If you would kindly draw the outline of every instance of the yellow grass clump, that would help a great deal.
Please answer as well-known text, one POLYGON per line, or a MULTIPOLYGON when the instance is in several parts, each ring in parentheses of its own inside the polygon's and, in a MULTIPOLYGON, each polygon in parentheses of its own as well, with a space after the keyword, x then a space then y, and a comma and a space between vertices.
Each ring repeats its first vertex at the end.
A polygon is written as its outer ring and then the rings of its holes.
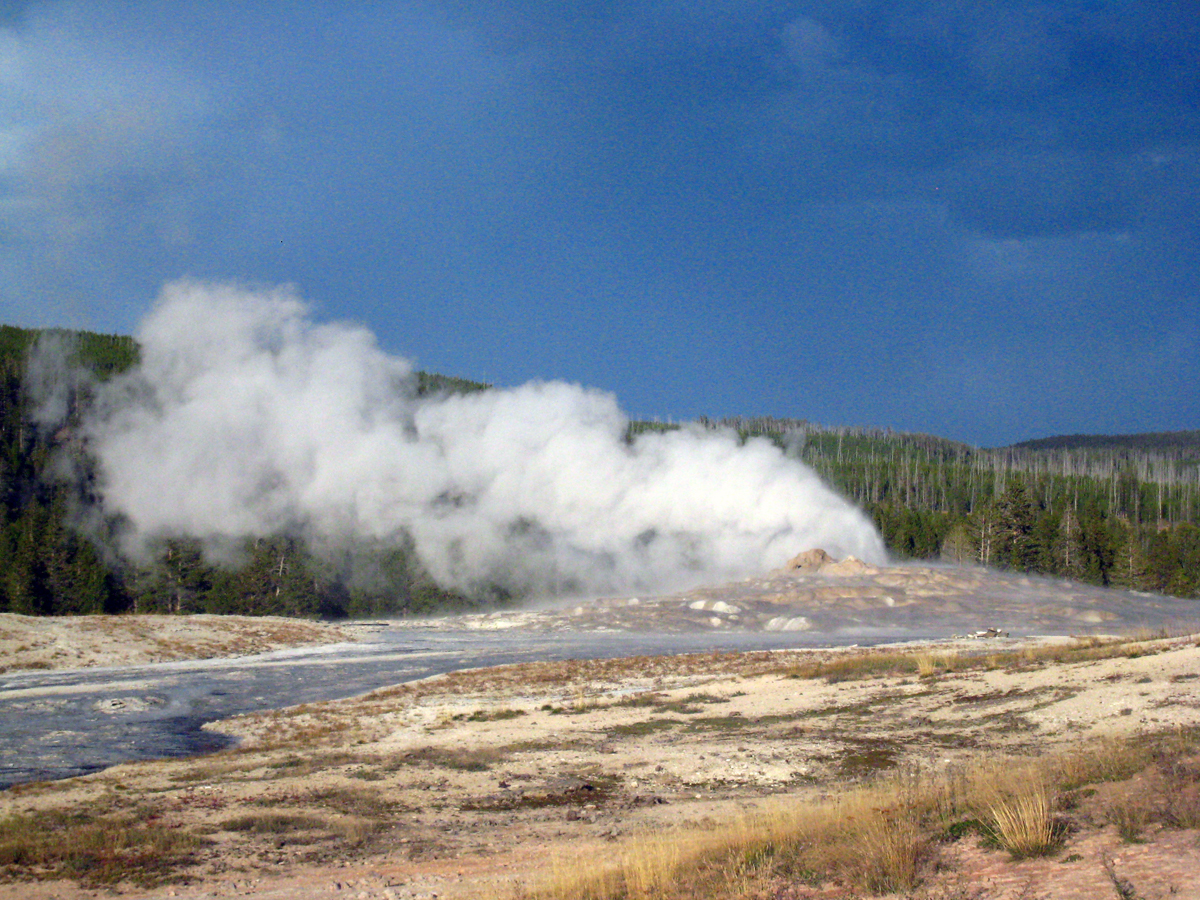
POLYGON ((1045 855, 1055 850, 1060 842, 1060 829, 1055 826, 1051 798, 1048 790, 1044 784, 1035 782, 1012 794, 999 798, 988 807, 989 825, 993 839, 1002 847, 1018 858, 1045 855))
POLYGON ((542 900, 668 900, 687 897, 719 898, 752 896, 782 882, 838 885, 867 893, 911 893, 937 861, 939 844, 971 835, 1018 858, 1054 854, 1063 846, 1067 832, 1057 813, 1057 797, 1075 786, 1127 779, 1149 766, 1161 770, 1165 779, 1159 819, 1171 827, 1194 827, 1190 812, 1200 816, 1200 799, 1181 804, 1170 799, 1189 793, 1179 788, 1185 776, 1193 783, 1200 764, 1188 763, 1197 753, 1197 735, 1183 734, 1100 741, 1074 752, 1038 760, 991 759, 968 768, 931 777, 918 772, 901 772, 819 802, 781 801, 756 814, 717 829, 682 828, 638 836, 610 857, 612 865, 600 866, 594 856, 557 861, 541 883, 522 888, 517 896, 542 900))

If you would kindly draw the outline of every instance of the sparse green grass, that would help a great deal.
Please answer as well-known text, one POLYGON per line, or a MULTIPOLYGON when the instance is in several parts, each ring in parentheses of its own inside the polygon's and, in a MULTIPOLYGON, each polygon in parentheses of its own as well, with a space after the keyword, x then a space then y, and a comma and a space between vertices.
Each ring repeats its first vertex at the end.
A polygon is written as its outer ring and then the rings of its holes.
POLYGON ((451 717, 453 721, 483 722, 508 720, 526 715, 524 710, 512 708, 501 708, 492 710, 480 709, 468 714, 457 714, 451 717))
POLYGON ((237 832, 261 835, 282 835, 300 831, 323 830, 324 821, 313 816, 293 813, 260 812, 245 814, 221 821, 216 827, 229 832, 237 832))
POLYGON ((307 803, 342 815, 373 819, 389 817, 396 811, 396 804, 383 798, 378 791, 365 787, 328 787, 309 792, 305 799, 307 803))
POLYGON ((610 727, 607 733, 615 737, 637 737, 650 735, 658 732, 676 728, 684 724, 681 720, 661 718, 652 718, 643 721, 610 727))
POLYGON ((384 764, 381 768, 385 771, 396 771, 408 765, 427 765, 432 767, 474 772, 487 771, 507 758, 507 754, 501 749, 483 748, 476 750, 429 746, 407 752, 384 764))
POLYGON ((1144 803, 1125 802, 1113 804, 1109 809, 1106 816, 1108 823, 1116 827, 1118 833, 1123 841, 1127 843, 1142 843, 1144 838, 1144 832, 1150 817, 1150 811, 1144 803))
POLYGON ((87 886, 111 886, 123 882, 149 887, 171 880, 177 871, 191 861, 203 841, 196 835, 163 825, 153 816, 138 816, 130 813, 93 815, 83 810, 56 810, 25 815, 10 816, 0 821, 0 874, 11 880, 71 879, 87 886))

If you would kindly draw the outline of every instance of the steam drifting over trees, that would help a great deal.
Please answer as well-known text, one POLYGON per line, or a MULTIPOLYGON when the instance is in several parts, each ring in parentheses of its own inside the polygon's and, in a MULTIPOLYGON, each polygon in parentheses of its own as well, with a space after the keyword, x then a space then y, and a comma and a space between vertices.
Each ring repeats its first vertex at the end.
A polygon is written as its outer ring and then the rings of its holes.
POLYGON ((441 394, 435 379, 416 377, 407 361, 383 353, 363 328, 314 322, 292 293, 181 281, 169 286, 138 332, 137 363, 104 379, 88 378, 50 347, 29 355, 30 372, 41 368, 57 377, 30 379, 29 417, 42 424, 37 437, 53 460, 40 474, 58 476, 71 517, 104 553, 119 563, 131 606, 229 608, 232 600, 284 612, 362 608, 354 592, 373 589, 400 604, 429 583, 471 597, 651 592, 738 577, 777 565, 801 547, 822 545, 834 553, 883 562, 884 545, 869 518, 772 443, 696 427, 631 437, 613 396, 562 383, 534 383, 511 389, 441 394), (128 578, 128 568, 147 569, 146 577, 128 578))
POLYGON ((712 427, 734 428, 744 436, 768 436, 797 454, 833 486, 872 514, 891 552, 903 558, 943 559, 1071 578, 1093 583, 1188 596, 1200 595, 1200 431, 1120 436, 1066 436, 994 449, 980 449, 930 436, 860 428, 824 427, 801 420, 762 418, 731 418, 707 423, 712 427))
MULTIPOLYGON (((868 429, 820 427, 799 419, 740 418, 678 426, 624 421, 608 399, 566 386, 536 386, 523 393, 488 390, 486 385, 379 364, 393 375, 370 383, 355 397, 354 414, 369 422, 392 414, 385 440, 410 440, 415 430, 432 437, 443 475, 453 461, 474 465, 484 443, 453 445, 464 434, 500 435, 490 467, 461 468, 431 495, 432 523, 346 532, 312 526, 295 494, 282 490, 288 475, 261 469, 248 488, 272 515, 214 538, 212 529, 138 528, 128 508, 103 502, 111 483, 98 451, 114 414, 160 415, 164 399, 144 402, 152 386, 127 375, 145 362, 146 339, 0 328, 0 610, 36 614, 134 611, 248 613, 335 616, 419 612, 503 601, 533 586, 533 571, 509 560, 532 560, 551 573, 542 590, 579 586, 579 566, 606 565, 611 587, 659 553, 675 568, 721 544, 751 550, 700 573, 714 578, 777 564, 795 551, 843 535, 840 551, 868 555, 877 547, 866 519, 817 483, 795 475, 801 462, 867 514, 894 556, 986 565, 1200 598, 1200 432, 1116 437, 1069 437, 986 450, 927 436, 868 429), (609 550, 544 509, 506 507, 488 520, 497 543, 471 549, 462 542, 466 508, 530 492, 537 481, 520 481, 508 495, 488 493, 470 479, 490 483, 504 474, 505 460, 560 441, 555 467, 579 450, 544 427, 548 412, 566 422, 582 410, 612 468, 606 481, 663 488, 664 509, 682 496, 667 462, 681 453, 704 470, 706 489, 728 479, 741 485, 728 498, 706 490, 705 505, 728 505, 728 523, 740 522, 749 496, 767 531, 785 522, 791 530, 778 546, 739 536, 733 523, 686 542, 652 516, 613 545, 632 545, 634 563, 617 563, 609 550), (838 529, 824 532, 790 509, 805 503, 838 529), (483 560, 478 578, 447 579, 447 565, 465 566, 483 560), (424 549, 435 537, 454 550, 441 561, 424 549), (721 469, 735 459, 754 461, 750 468, 721 469), (560 558, 550 551, 565 539, 570 551, 560 558), (531 414, 523 403, 549 401, 531 414)), ((258 378, 290 378, 286 332, 246 351, 258 378)), ((208 429, 191 450, 208 462, 221 442, 264 441, 264 418, 256 416, 251 431, 208 429)), ((126 447, 135 470, 161 464, 163 452, 134 442, 126 447)), ((331 449, 352 456, 352 428, 327 418, 320 426, 341 439, 331 449)), ((345 491, 367 484, 387 501, 386 484, 350 470, 345 491)), ((326 366, 346 365, 334 337, 318 331, 330 353, 326 366)), ((329 507, 323 512, 352 521, 370 507, 329 507)), ((291 442, 284 445, 308 459, 326 448, 291 442)), ((630 517, 622 490, 603 502, 630 517)), ((197 390, 197 382, 184 380, 170 387, 178 395, 197 390)), ((300 406, 307 415, 323 415, 315 399, 300 406)), ((290 327, 308 329, 300 312, 290 327)))

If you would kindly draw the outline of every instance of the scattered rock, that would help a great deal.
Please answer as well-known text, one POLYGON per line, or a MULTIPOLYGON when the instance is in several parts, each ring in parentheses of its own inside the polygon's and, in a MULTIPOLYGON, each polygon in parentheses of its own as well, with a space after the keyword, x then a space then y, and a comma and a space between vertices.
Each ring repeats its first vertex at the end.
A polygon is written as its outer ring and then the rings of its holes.
POLYGON ((865 574, 874 570, 861 560, 851 555, 842 560, 831 562, 822 566, 820 570, 822 574, 829 575, 843 576, 865 574))
POLYGON ((802 616, 788 617, 787 616, 770 618, 764 625, 764 630, 770 632, 793 631, 804 631, 808 630, 812 627, 809 618, 802 616))

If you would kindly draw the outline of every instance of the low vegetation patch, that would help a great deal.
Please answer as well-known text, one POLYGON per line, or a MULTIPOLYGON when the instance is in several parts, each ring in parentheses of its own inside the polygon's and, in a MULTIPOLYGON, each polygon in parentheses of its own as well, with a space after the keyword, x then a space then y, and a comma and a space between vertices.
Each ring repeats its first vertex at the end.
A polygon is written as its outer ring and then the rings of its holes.
POLYGON ((871 678, 917 674, 916 653, 892 650, 870 650, 860 652, 838 654, 827 658, 802 658, 790 664, 783 671, 789 677, 800 679, 823 679, 829 683, 834 683, 871 678))
POLYGON ((513 708, 502 708, 493 710, 480 709, 468 714, 457 714, 451 717, 453 721, 483 722, 508 720, 526 715, 525 711, 513 708))
POLYGON ((602 806, 610 800, 618 785, 618 780, 612 776, 600 777, 591 777, 560 788, 540 791, 515 792, 484 798, 466 803, 460 807, 465 811, 500 811, 554 807, 602 806))
POLYGON ((941 846, 970 839, 1015 858, 1064 853, 1070 841, 1069 815, 1078 815, 1081 798, 1095 807, 1089 815, 1120 816, 1091 786, 1137 775, 1158 786, 1126 792, 1126 797, 1151 798, 1137 815, 1138 832, 1153 822, 1165 827, 1200 827, 1186 816, 1200 804, 1187 798, 1200 773, 1200 735, 1189 731, 1148 737, 1100 741, 1078 751, 1037 761, 993 760, 947 775, 929 778, 913 772, 888 772, 864 785, 818 803, 780 803, 731 826, 713 830, 683 828, 640 836, 611 857, 617 862, 604 870, 577 860, 560 860, 543 884, 520 888, 516 896, 549 900, 625 900, 793 896, 787 884, 838 885, 853 892, 910 894, 936 869, 941 846))
POLYGON ((383 827, 383 821, 356 816, 329 816, 298 813, 257 812, 231 818, 209 827, 209 831, 219 830, 267 839, 275 847, 316 844, 326 842, 335 842, 341 850, 360 847, 383 827))
POLYGON ((684 724, 681 720, 662 718, 652 718, 638 722, 614 726, 608 729, 608 734, 614 737, 643 737, 663 731, 674 729, 684 724))
POLYGON ((1025 648, 1020 650, 965 653, 875 649, 818 657, 806 656, 788 663, 781 672, 788 677, 803 679, 822 679, 830 683, 876 678, 915 675, 926 678, 949 672, 994 669, 1017 670, 1051 664, 1086 662, 1120 657, 1135 658, 1160 652, 1153 642, 1171 637, 1166 631, 1140 633, 1122 638, 1083 637, 1067 643, 1025 648))
POLYGON ((571 715, 613 708, 648 708, 660 713, 672 713, 682 715, 693 715, 704 711, 706 705, 730 702, 727 698, 705 693, 693 693, 682 698, 672 699, 658 692, 643 692, 608 702, 580 697, 567 707, 547 703, 541 709, 553 715, 571 715))
POLYGON ((385 819, 396 811, 396 804, 383 798, 378 791, 368 788, 330 787, 312 791, 307 796, 307 802, 322 809, 348 816, 385 819))
POLYGON ((286 835, 297 831, 320 830, 325 826, 323 821, 309 815, 286 813, 261 812, 242 815, 221 821, 217 827, 227 832, 238 832, 262 835, 286 835))
POLYGON ((874 778, 895 766, 902 747, 894 741, 885 738, 861 739, 851 743, 842 754, 839 764, 839 771, 842 776, 857 780, 874 778))
POLYGON ((408 765, 426 765, 435 768, 444 768, 461 771, 477 772, 486 771, 506 759, 506 755, 502 750, 486 748, 473 750, 430 746, 404 753, 382 767, 384 771, 396 771, 408 765))
POLYGON ((7 880, 71 879, 87 886, 112 886, 123 882, 149 887, 171 880, 180 869, 191 862, 202 841, 198 836, 132 814, 93 816, 83 811, 58 810, 27 815, 11 816, 0 821, 0 871, 7 880))

